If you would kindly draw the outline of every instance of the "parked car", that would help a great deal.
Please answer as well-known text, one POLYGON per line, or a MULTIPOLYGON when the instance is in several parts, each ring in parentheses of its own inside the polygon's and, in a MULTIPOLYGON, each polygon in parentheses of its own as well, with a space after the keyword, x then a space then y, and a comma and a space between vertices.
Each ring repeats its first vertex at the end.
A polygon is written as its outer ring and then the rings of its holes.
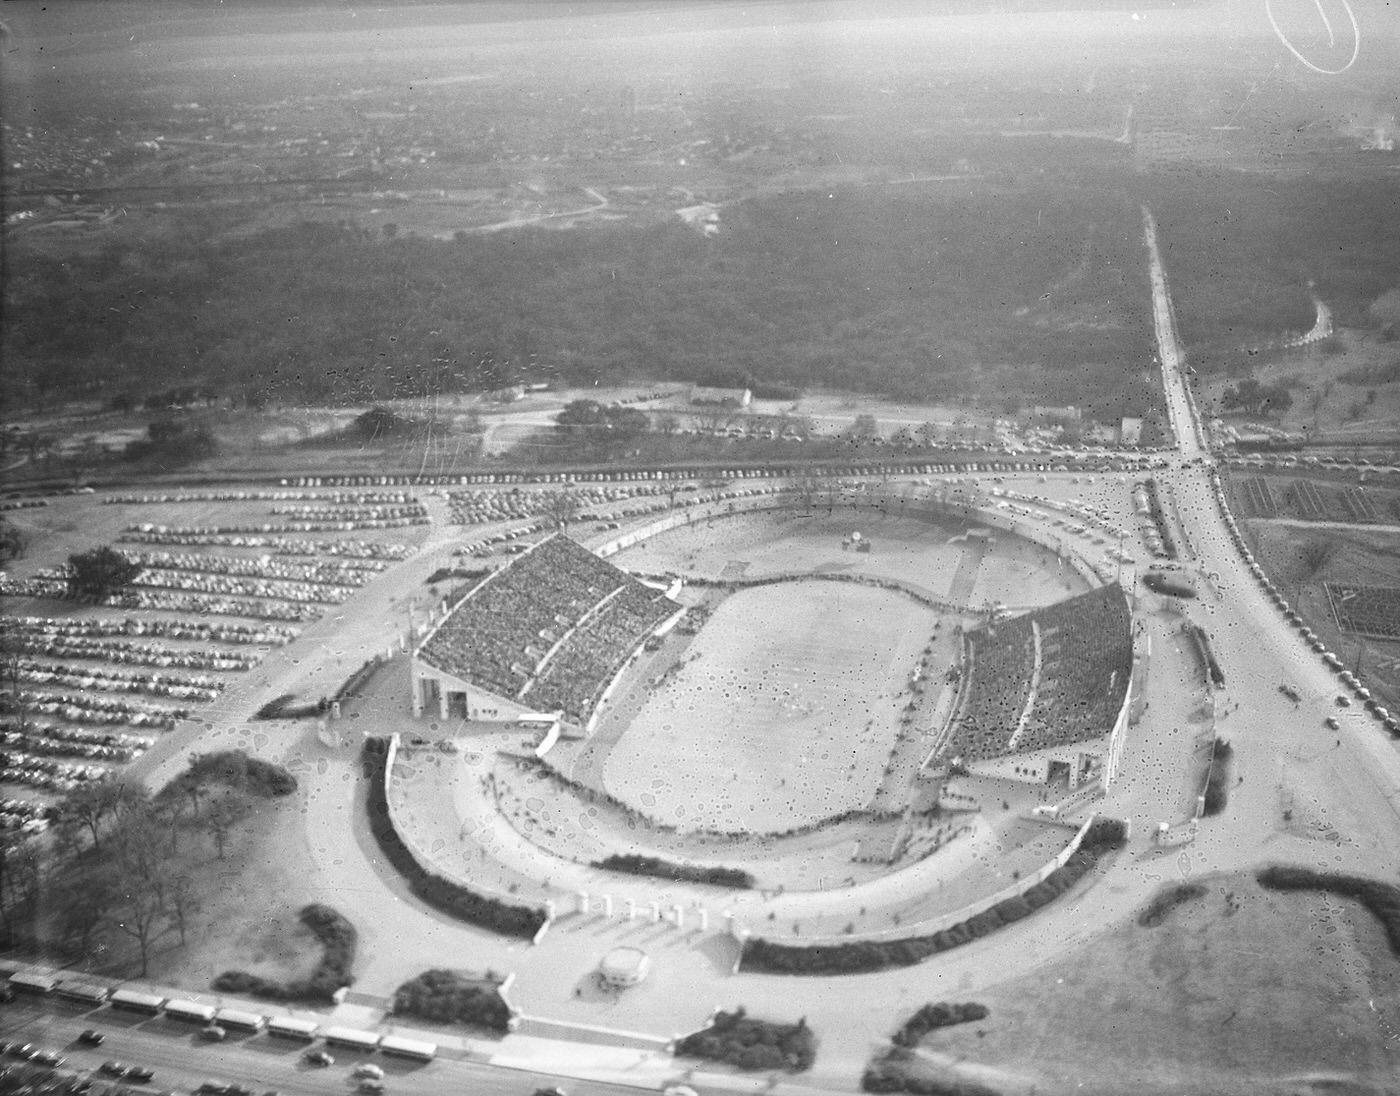
POLYGON ((1340 726, 1339 722, 1334 716, 1329 716, 1325 718, 1324 723, 1326 727, 1332 730, 1338 730, 1340 726))
POLYGON ((304 1060, 312 1065, 325 1067, 333 1065, 335 1061, 334 1057, 329 1053, 323 1049, 307 1051, 303 1056, 304 1060))
POLYGON ((558 1086, 549 1086, 535 1089, 533 1096, 567 1096, 567 1092, 562 1088, 558 1086))
POLYGON ((209 1024, 200 1029, 201 1038, 210 1041, 224 1041, 227 1037, 227 1030, 218 1024, 209 1024))
POLYGON ((49 1050, 39 1050, 32 1056, 31 1060, 48 1067, 57 1069, 66 1063, 66 1059, 55 1051, 49 1050))
POLYGON ((1285 696, 1296 704, 1301 701, 1301 696, 1297 690, 1291 685, 1285 683, 1279 685, 1278 690, 1285 696))
POLYGON ((154 1071, 148 1067, 140 1066, 133 1066, 128 1068, 126 1075, 128 1079, 141 1083, 146 1083, 152 1080, 154 1075, 154 1071))
POLYGON ((357 1078, 367 1078, 381 1080, 384 1078, 384 1073, 381 1067, 371 1063, 363 1063, 356 1066, 353 1072, 353 1076, 357 1078))
POLYGON ((1338 695, 1335 699, 1335 703, 1337 707, 1345 708, 1351 706, 1351 702, 1350 698, 1343 695, 1338 695))
POLYGON ((126 1076, 127 1071, 127 1067, 124 1063, 114 1060, 110 1060, 101 1064, 98 1071, 118 1078, 126 1076))
POLYGON ((359 1080, 358 1087, 358 1092, 369 1094, 380 1094, 384 1092, 384 1082, 378 1079, 366 1077, 359 1080))
POLYGON ((104 1034, 93 1029, 87 1029, 79 1034, 78 1041, 83 1044, 93 1046, 99 1046, 104 1042, 105 1038, 104 1034))

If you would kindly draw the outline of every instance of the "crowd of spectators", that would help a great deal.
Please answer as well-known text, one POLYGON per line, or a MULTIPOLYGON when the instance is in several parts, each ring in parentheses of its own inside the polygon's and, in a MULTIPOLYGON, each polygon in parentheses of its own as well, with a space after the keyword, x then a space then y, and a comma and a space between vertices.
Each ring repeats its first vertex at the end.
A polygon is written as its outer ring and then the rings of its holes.
POLYGON ((623 587, 575 630, 539 671, 526 696, 540 710, 563 710, 567 719, 580 723, 586 721, 603 690, 628 656, 647 635, 677 608, 676 604, 649 587, 633 582, 623 587))
POLYGON ((127 527, 118 540, 130 543, 144 543, 177 546, 213 546, 247 548, 266 548, 279 555, 327 556, 370 560, 399 561, 407 558, 414 551, 413 546, 360 540, 312 540, 277 535, 273 533, 237 533, 218 527, 171 527, 146 523, 127 527))
POLYGON ((297 629, 263 625, 244 625, 218 622, 173 620, 158 618, 134 618, 50 617, 21 616, 7 618, 6 624, 24 634, 43 634, 66 637, 86 637, 147 636, 242 645, 285 645, 296 637, 297 629))
POLYGON ((1017 748, 1034 750, 1081 741, 1107 733, 1112 727, 1132 674, 1131 614, 1124 591, 1117 585, 1105 586, 1035 612, 1041 635, 1041 674, 1035 702, 1017 748))
POLYGON ((965 692, 944 752, 945 757, 959 759, 965 763, 1004 755, 1028 700, 1034 671, 1034 638, 1029 615, 999 621, 964 635, 965 692))
POLYGON ((676 605, 561 534, 550 537, 487 580, 452 612, 423 646, 422 656, 428 663, 507 697, 529 695, 535 704, 558 702, 580 716, 617 665, 658 621, 676 609, 676 605))
POLYGON ((14 679, 27 685, 73 687, 110 692, 141 694, 184 700, 213 701, 223 689, 223 682, 209 676, 181 677, 158 673, 119 671, 92 668, 80 670, 21 658, 16 665, 6 671, 14 679))
POLYGON ((966 692, 942 755, 971 763, 1009 753, 1024 712, 1026 719, 1014 746, 1017 753, 1084 741, 1110 731, 1132 676, 1131 612, 1124 592, 1118 585, 1107 585, 1058 603, 966 633, 966 692), (1037 674, 1034 629, 1039 631, 1039 671, 1033 701, 1030 693, 1037 674))

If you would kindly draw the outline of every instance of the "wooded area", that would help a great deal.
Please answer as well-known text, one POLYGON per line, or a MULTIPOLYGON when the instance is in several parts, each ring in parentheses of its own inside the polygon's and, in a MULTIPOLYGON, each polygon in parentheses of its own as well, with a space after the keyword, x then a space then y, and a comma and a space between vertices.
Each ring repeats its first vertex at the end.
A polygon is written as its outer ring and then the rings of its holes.
POLYGON ((1081 404, 1104 418, 1149 410, 1156 402, 1139 211, 1124 195, 1065 188, 1001 190, 970 181, 924 191, 865 188, 783 194, 726 206, 722 233, 710 239, 677 220, 645 226, 599 225, 560 231, 533 229, 437 240, 322 223, 250 234, 218 209, 168 211, 166 230, 116 238, 86 252, 21 242, 6 286, 5 385, 18 404, 102 393, 141 402, 153 391, 184 384, 250 403, 348 404, 444 391, 492 389, 526 377, 586 384, 658 378, 725 384, 748 378, 788 386, 832 386, 921 400, 971 400, 1009 409, 1024 404, 1081 404))

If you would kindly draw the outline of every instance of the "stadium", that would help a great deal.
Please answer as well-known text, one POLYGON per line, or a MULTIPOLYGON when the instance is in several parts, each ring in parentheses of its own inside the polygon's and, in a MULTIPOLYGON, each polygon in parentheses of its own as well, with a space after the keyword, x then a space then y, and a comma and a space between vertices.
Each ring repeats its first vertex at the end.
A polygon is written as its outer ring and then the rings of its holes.
MULTIPOLYGON (((791 494, 672 514, 586 546, 563 532, 553 532, 475 584, 422 635, 410 658, 413 715, 448 734, 482 720, 517 733, 481 778, 512 829, 553 857, 593 867, 615 855, 657 859, 701 873, 732 869, 762 888, 820 889, 835 877, 855 886, 934 858, 963 879, 948 901, 976 890, 973 854, 996 847, 1000 864, 1031 868, 1063 839, 1065 823, 1116 778, 1128 716, 1135 657, 1132 608, 1121 586, 1107 582, 1042 532, 972 498, 933 492, 880 494, 865 489, 813 502, 791 494)), ((460 810, 464 784, 414 787, 415 816, 460 810)), ((511 892, 549 901, 561 890, 539 882, 511 892)))

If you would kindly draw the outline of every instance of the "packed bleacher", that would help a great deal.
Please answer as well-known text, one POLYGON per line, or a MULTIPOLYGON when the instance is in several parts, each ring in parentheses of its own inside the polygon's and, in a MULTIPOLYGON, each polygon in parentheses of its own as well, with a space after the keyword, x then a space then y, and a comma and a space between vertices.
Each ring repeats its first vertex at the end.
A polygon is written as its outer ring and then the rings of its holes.
POLYGON ((1107 733, 1111 729, 1132 673, 1131 615, 1125 594, 1118 585, 1108 585, 1035 612, 1041 635, 1041 674, 1034 707, 1017 747, 1018 753, 1076 742, 1107 733))
POLYGON ((1123 590, 1113 583, 1033 612, 979 629, 965 636, 970 656, 966 698, 941 756, 970 762, 1064 745, 1101 736, 1111 729, 1132 675, 1131 613, 1123 590), (1016 734, 1034 685, 1034 698, 1020 735, 1016 734), (1036 630, 1039 634, 1039 666, 1036 661, 1036 630))
POLYGON ((584 722, 603 690, 640 639, 648 634, 678 607, 674 603, 639 583, 625 587, 582 624, 543 666, 524 697, 541 710, 564 710, 566 720, 584 722))
POLYGON ((658 623, 680 606, 559 533, 534 546, 472 591, 425 642, 418 653, 426 663, 507 698, 521 698, 534 707, 564 708, 573 719, 584 719, 615 669, 658 623))
POLYGON ((1030 615, 1003 620, 964 635, 967 668, 964 699, 943 752, 944 756, 968 762, 999 756, 1005 753, 1028 699, 1034 671, 1034 645, 1030 615))

